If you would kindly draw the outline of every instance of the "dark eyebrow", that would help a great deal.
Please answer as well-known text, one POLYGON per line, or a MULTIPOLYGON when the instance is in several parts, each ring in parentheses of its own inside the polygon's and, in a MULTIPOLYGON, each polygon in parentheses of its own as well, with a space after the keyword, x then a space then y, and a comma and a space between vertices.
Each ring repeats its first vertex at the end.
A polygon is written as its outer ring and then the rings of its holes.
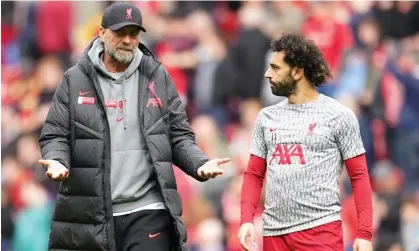
POLYGON ((280 68, 280 66, 273 63, 270 63, 270 66, 273 68, 280 68))

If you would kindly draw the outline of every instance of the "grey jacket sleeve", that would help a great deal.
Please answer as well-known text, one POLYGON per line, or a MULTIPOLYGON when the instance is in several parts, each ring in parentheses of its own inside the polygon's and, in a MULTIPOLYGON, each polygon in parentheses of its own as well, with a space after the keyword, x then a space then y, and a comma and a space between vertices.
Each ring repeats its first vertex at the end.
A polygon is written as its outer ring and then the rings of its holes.
POLYGON ((178 93, 168 72, 165 70, 165 77, 167 86, 168 102, 168 109, 170 122, 170 132, 173 164, 177 166, 190 176, 200 181, 205 181, 205 179, 201 179, 197 174, 197 169, 209 160, 208 156, 202 152, 200 148, 196 144, 195 139, 195 135, 190 125, 185 111, 178 93))
POLYGON ((69 169, 71 156, 70 149, 70 120, 69 87, 66 73, 61 82, 58 86, 53 97, 52 103, 45 122, 43 126, 39 140, 42 158, 45 159, 57 160, 67 168, 69 169))

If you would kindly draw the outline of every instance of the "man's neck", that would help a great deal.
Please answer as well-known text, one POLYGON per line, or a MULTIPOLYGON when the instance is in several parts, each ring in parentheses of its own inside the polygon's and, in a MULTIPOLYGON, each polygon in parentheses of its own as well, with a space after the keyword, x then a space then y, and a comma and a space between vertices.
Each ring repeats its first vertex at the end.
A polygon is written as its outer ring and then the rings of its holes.
POLYGON ((119 73, 123 72, 128 68, 129 64, 123 64, 119 63, 114 60, 105 52, 103 55, 103 62, 107 71, 111 73, 119 73))
POLYGON ((290 104, 302 104, 309 103, 317 99, 319 95, 314 86, 314 85, 308 82, 303 82, 299 84, 297 84, 297 87, 296 92, 288 97, 288 100, 290 104))

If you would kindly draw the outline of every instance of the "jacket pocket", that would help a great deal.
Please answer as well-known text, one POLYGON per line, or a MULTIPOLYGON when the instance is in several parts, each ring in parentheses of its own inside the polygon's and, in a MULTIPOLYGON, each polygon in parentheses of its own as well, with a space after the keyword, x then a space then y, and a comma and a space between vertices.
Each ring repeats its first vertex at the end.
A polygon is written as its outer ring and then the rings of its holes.
MULTIPOLYGON (((150 134, 160 127, 162 123, 166 123, 166 119, 168 118, 169 114, 167 113, 164 115, 159 119, 145 131, 145 134, 148 135, 150 134)), ((166 126, 162 127, 165 128, 166 128, 166 126)))
POLYGON ((76 128, 82 131, 83 131, 83 132, 95 137, 95 138, 102 139, 103 139, 102 135, 99 133, 78 122, 76 120, 75 123, 76 128))

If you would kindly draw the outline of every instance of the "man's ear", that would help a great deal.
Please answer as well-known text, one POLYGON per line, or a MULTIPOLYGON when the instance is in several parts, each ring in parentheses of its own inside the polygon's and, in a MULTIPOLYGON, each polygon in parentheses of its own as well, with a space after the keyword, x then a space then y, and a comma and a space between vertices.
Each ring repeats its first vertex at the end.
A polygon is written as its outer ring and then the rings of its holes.
POLYGON ((104 42, 104 37, 106 30, 105 28, 101 27, 100 26, 99 32, 99 36, 102 42, 104 42))
POLYGON ((303 79, 304 73, 304 69, 302 68, 294 67, 291 72, 291 77, 292 75, 293 79, 297 81, 301 79, 302 77, 303 79))

